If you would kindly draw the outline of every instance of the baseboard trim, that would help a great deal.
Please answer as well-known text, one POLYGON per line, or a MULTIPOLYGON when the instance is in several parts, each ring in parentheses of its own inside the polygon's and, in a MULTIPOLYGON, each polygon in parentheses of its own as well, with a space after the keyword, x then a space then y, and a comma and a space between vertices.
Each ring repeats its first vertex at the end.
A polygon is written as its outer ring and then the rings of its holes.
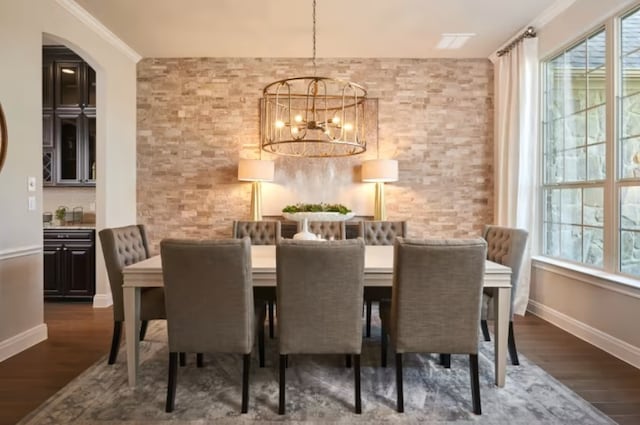
POLYGON ((575 319, 563 313, 549 307, 534 300, 530 300, 527 311, 560 328, 585 341, 624 361, 635 367, 640 369, 640 348, 632 345, 575 319))
POLYGON ((96 294, 93 299, 93 308, 105 308, 109 307, 114 304, 113 303, 112 295, 110 294, 96 294))
POLYGON ((0 343, 0 362, 5 360, 47 339, 48 337, 48 329, 46 324, 41 324, 1 342, 0 343))

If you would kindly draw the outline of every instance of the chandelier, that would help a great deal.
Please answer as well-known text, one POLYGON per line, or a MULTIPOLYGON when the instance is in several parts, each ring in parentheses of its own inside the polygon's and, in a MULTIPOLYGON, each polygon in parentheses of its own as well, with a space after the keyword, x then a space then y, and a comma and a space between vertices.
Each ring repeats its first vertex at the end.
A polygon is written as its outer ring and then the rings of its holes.
POLYGON ((262 132, 261 137, 261 149, 279 155, 301 157, 340 157, 356 155, 366 151, 365 128, 365 111, 366 89, 359 84, 332 78, 315 76, 316 68, 316 0, 313 0, 313 58, 314 76, 304 76, 285 79, 271 83, 264 88, 261 109, 262 132))

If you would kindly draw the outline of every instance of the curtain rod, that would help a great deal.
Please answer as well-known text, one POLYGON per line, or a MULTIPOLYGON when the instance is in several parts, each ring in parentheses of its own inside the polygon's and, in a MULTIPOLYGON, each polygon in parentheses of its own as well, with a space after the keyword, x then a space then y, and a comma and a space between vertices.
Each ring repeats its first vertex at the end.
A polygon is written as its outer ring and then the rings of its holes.
POLYGON ((526 38, 533 38, 537 35, 534 28, 530 25, 520 36, 516 37, 513 41, 503 48, 497 51, 497 55, 498 57, 502 56, 507 53, 514 48, 516 44, 526 38))

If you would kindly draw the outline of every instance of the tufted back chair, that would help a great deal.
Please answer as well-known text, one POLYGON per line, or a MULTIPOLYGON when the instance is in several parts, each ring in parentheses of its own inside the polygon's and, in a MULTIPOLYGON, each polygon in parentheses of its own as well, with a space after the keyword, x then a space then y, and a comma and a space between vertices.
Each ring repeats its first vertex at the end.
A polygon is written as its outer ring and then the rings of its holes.
POLYGON ((232 238, 241 239, 247 236, 250 238, 252 245, 274 245, 278 244, 281 238, 281 225, 280 221, 233 221, 233 231, 232 238))
POLYGON ((491 225, 485 225, 483 236, 487 243, 487 259, 494 262, 510 267, 512 272, 511 277, 512 290, 511 295, 511 309, 513 309, 513 302, 515 298, 519 276, 523 258, 528 235, 527 230, 491 225))
MULTIPOLYGON (((114 324, 112 343, 108 363, 112 364, 116 362, 124 317, 123 294, 123 268, 149 258, 149 251, 146 233, 144 225, 131 225, 117 228, 107 228, 100 231, 99 236, 109 279, 113 302, 114 324)), ((141 321, 140 340, 144 339, 149 320, 166 318, 164 303, 164 288, 142 288, 140 292, 140 317, 141 321)))
MULTIPOLYGON (((332 238, 335 240, 342 240, 346 239, 346 227, 344 221, 308 221, 308 228, 309 232, 317 235, 318 233, 324 239, 329 240, 332 238)), ((298 222, 298 231, 301 231, 302 227, 302 222, 298 222)))
POLYGON ((407 237, 407 225, 406 221, 362 221, 361 226, 361 235, 364 239, 366 245, 393 245, 397 237, 407 237))
POLYGON ((108 228, 100 231, 99 235, 103 252, 111 289, 113 302, 114 321, 124 322, 123 293, 122 289, 123 281, 123 276, 122 271, 124 267, 149 258, 149 251, 147 238, 145 229, 143 225, 132 225, 116 228, 108 228))

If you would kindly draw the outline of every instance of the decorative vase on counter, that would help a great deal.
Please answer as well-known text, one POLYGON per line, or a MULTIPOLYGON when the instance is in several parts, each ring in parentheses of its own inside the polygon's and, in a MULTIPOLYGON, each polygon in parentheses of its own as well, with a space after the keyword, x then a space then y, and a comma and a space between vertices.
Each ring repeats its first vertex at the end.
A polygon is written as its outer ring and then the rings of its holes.
POLYGON ((293 238, 295 240, 317 240, 317 236, 309 231, 308 226, 308 220, 307 218, 303 218, 302 223, 302 230, 294 235, 293 238))

